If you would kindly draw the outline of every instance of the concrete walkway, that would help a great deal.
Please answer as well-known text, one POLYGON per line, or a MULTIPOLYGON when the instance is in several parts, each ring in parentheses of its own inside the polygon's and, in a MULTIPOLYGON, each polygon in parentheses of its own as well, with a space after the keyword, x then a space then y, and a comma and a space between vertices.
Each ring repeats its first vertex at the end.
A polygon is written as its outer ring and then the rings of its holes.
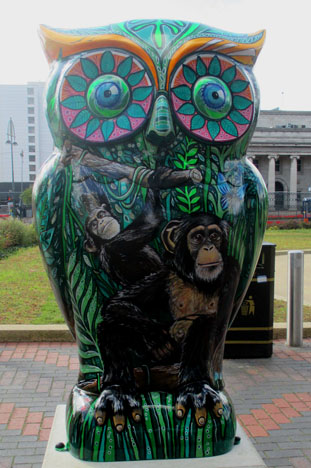
MULTIPOLYGON (((275 264, 275 298, 287 301, 288 265, 288 252, 283 252, 276 255, 275 264)), ((304 304, 311 306, 311 251, 307 251, 304 255, 304 304)))
MULTIPOLYGON (((311 467, 311 340, 307 339, 302 348, 288 348, 283 341, 275 341, 273 357, 266 359, 252 359, 224 360, 224 370, 227 390, 232 397, 238 418, 250 437, 268 467, 287 467, 304 468, 311 467)), ((0 468, 41 468, 48 438, 56 406, 66 402, 69 393, 77 378, 78 365, 76 344, 70 343, 60 343, 45 342, 41 343, 0 343, 0 468)), ((136 467, 144 466, 143 462, 136 467)))

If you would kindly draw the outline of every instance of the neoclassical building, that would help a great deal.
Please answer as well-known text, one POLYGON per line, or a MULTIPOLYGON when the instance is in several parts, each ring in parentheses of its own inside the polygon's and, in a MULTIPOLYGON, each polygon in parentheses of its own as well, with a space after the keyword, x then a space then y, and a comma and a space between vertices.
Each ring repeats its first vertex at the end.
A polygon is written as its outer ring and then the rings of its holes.
POLYGON ((249 159, 258 167, 268 187, 270 211, 301 210, 301 200, 305 197, 311 197, 311 111, 285 111, 275 110, 267 111, 263 110, 260 114, 256 128, 247 154, 249 159))

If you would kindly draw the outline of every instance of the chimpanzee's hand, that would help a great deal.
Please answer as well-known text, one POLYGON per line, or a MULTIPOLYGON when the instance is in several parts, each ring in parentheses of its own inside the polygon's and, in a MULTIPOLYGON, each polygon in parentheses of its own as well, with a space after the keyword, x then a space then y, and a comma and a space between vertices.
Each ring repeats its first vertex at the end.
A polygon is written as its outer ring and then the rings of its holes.
POLYGON ((207 418, 207 409, 211 409, 217 418, 223 414, 223 405, 218 393, 214 390, 205 382, 196 382, 191 384, 187 384, 181 388, 177 398, 175 406, 176 416, 181 419, 185 416, 187 408, 189 406, 193 408, 197 425, 201 427, 205 425, 207 418))
POLYGON ((141 403, 134 393, 129 391, 124 391, 120 385, 111 385, 104 389, 97 400, 95 406, 95 417, 97 425, 103 426, 108 413, 112 414, 113 424, 118 432, 122 432, 125 426, 126 415, 131 415, 131 416, 135 422, 141 422, 142 416, 141 403))

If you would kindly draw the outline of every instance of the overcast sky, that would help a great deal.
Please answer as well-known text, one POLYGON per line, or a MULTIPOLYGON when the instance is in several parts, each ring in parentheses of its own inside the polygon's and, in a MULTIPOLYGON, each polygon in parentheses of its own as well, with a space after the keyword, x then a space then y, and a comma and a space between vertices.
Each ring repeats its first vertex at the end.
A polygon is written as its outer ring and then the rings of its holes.
POLYGON ((261 91, 261 109, 281 108, 283 110, 311 110, 311 36, 310 32, 311 12, 311 0, 153 0, 87 0, 6 0, 1 3, 0 16, 1 59, 0 84, 23 84, 29 81, 45 81, 49 70, 37 33, 39 24, 45 24, 54 27, 70 28, 103 26, 108 24, 131 19, 165 18, 197 21, 218 28, 238 33, 251 33, 261 29, 267 29, 267 40, 254 68, 261 91))

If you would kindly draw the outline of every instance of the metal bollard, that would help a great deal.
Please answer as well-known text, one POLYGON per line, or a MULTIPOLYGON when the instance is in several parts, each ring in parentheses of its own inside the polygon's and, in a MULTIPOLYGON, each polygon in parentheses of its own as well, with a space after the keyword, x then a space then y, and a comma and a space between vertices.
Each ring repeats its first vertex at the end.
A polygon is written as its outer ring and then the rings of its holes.
POLYGON ((303 345, 303 295, 304 273, 304 252, 299 250, 293 250, 288 252, 288 289, 287 312, 287 345, 299 347, 303 345))

